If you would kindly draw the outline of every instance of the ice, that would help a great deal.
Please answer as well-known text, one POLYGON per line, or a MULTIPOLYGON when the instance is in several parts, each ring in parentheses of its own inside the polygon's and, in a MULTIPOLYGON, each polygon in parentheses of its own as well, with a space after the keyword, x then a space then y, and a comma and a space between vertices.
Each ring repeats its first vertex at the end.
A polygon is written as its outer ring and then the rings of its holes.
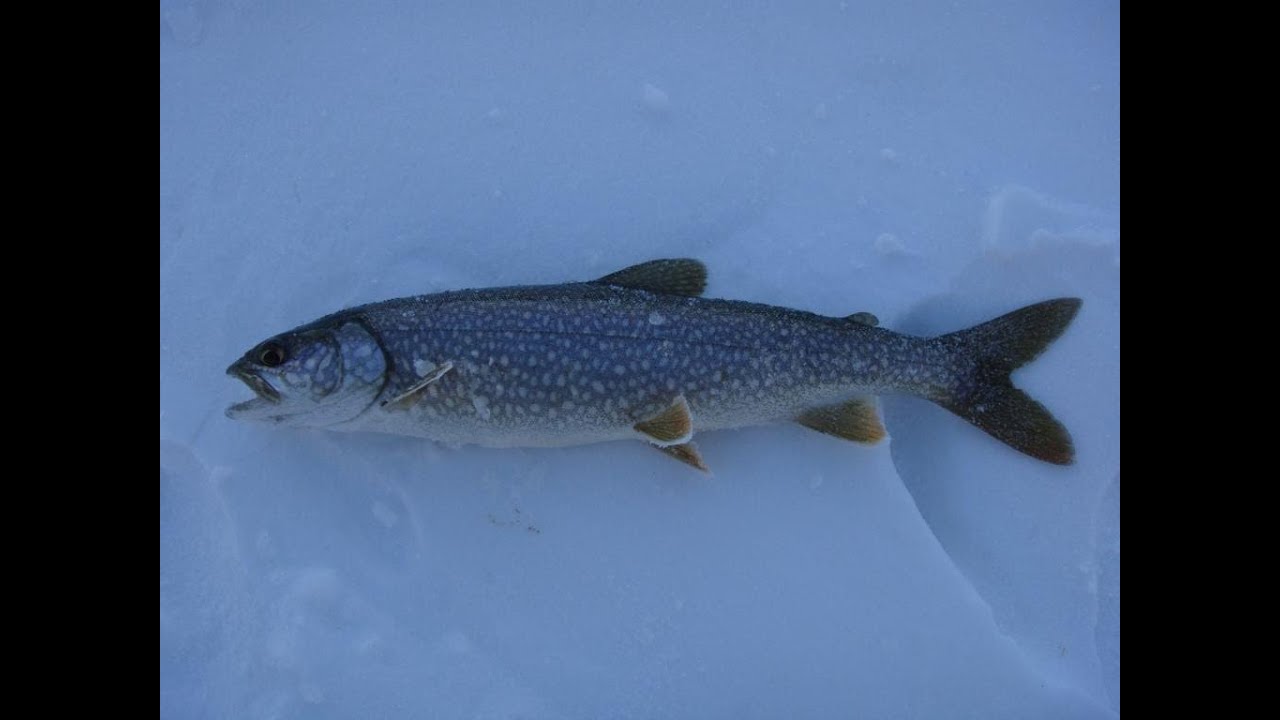
POLYGON ((646 109, 650 112, 656 115, 663 115, 670 109, 670 100, 668 94, 660 88, 650 83, 645 83, 642 88, 641 95, 642 101, 646 109))
POLYGON ((876 239, 874 245, 876 252, 882 255, 900 255, 906 252, 905 243, 895 235, 888 233, 882 233, 876 239))
POLYGON ((953 7, 886 2, 784 6, 762 3, 655 8, 572 3, 269 3, 162 1, 160 51, 160 716, 207 718, 985 717, 1112 718, 1119 712, 1119 9, 993 0, 953 7), (395 436, 333 434, 232 422, 222 412, 250 391, 223 373, 228 364, 269 335, 351 304, 446 289, 591 279, 647 259, 696 256, 710 267, 709 295, 781 304, 834 316, 871 311, 889 330, 949 332, 1051 296, 1083 297, 1083 311, 1061 340, 1014 378, 1071 429, 1078 463, 1064 470, 1022 457, 931 403, 901 397, 882 400, 889 442, 866 448, 788 425, 698 435, 709 477, 635 442, 557 449, 455 449, 395 436))

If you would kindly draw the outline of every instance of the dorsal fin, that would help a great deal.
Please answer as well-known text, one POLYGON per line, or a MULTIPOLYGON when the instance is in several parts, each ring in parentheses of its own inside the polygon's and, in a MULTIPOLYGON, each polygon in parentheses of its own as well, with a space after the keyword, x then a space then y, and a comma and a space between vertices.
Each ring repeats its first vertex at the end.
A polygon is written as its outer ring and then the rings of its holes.
POLYGON ((856 398, 845 402, 811 409, 801 414, 796 421, 807 427, 832 436, 863 443, 875 443, 884 438, 886 433, 877 414, 873 398, 856 398))
POLYGON ((633 427, 655 445, 663 447, 687 443, 692 436, 692 421, 687 402, 683 395, 678 395, 668 407, 653 417, 636 423, 633 427))
POLYGON ((879 320, 874 314, 867 312, 860 312, 844 317, 845 320, 859 323, 874 327, 879 325, 879 320))
POLYGON ((592 282, 663 294, 696 297, 701 295, 705 289, 707 277, 706 266, 696 259, 659 259, 631 266, 605 276, 592 282))

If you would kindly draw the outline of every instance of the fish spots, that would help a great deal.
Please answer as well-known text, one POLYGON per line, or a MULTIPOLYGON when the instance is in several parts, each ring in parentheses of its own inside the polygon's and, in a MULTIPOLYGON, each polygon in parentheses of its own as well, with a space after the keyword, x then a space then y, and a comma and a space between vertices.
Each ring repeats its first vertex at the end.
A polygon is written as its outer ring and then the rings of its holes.
MULTIPOLYGON (((417 302, 408 318, 398 316, 404 305, 390 307, 393 317, 370 315, 377 340, 373 342, 355 325, 332 364, 335 388, 343 381, 342 371, 371 385, 388 381, 408 386, 432 370, 431 361, 448 358, 459 366, 449 380, 428 387, 415 413, 426 436, 446 436, 454 441, 509 444, 518 439, 606 437, 617 423, 634 419, 683 393, 713 427, 746 419, 787 416, 800 403, 841 393, 845 377, 863 385, 900 385, 904 376, 932 382, 932 372, 917 372, 906 353, 928 354, 907 341, 893 346, 880 337, 850 335, 841 325, 816 316, 717 301, 651 296, 632 298, 628 291, 602 290, 584 283, 555 290, 468 291, 448 299, 417 302), (430 420, 424 410, 432 405, 441 418, 430 420), (452 396, 455 410, 443 403, 452 396)), ((314 390, 329 381, 301 368, 310 356, 301 356, 294 370, 312 375, 302 380, 314 390)), ((318 368, 326 353, 315 353, 318 368)))
POLYGON ((491 420, 491 412, 489 406, 489 402, 487 398, 481 395, 472 395, 471 402, 478 416, 485 421, 491 420))
POLYGON ((431 363, 421 358, 418 358, 413 361, 413 367, 414 371, 418 377, 424 377, 434 369, 434 364, 431 363))

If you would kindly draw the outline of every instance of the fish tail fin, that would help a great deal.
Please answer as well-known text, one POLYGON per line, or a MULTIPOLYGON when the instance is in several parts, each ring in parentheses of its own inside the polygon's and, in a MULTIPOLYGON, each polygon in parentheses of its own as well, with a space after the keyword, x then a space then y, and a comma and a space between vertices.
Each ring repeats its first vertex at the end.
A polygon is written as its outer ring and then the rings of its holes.
POLYGON ((947 347, 956 359, 957 375, 953 383, 931 395, 931 400, 1020 452, 1053 464, 1069 465, 1074 462, 1074 445, 1069 432, 1044 406, 1013 385, 1010 375, 1015 370, 1033 360, 1064 332, 1076 315, 1083 302, 1078 298, 1061 298, 1033 304, 971 328, 935 338, 935 342, 947 347))

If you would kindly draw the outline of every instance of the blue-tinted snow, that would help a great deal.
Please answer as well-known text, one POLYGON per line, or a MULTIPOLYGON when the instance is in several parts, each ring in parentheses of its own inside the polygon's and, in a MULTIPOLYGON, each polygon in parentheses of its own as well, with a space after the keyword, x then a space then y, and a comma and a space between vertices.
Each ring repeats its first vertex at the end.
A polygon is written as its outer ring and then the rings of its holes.
POLYGON ((1112 717, 1119 709, 1119 21, 1114 3, 920 2, 789 4, 679 3, 664 11, 606 3, 248 3, 173 1, 160 4, 160 701, 162 717, 575 717, 1112 717), (222 375, 230 360, 264 337, 351 303, 460 287, 588 279, 655 256, 699 256, 712 270, 709 294, 783 304, 831 314, 874 311, 889 328, 925 333, 953 330, 1049 296, 1081 295, 1085 308, 1061 342, 1015 377, 1073 430, 1080 460, 1065 471, 1020 456, 929 403, 895 397, 884 404, 891 441, 870 450, 787 425, 700 436, 713 477, 700 476, 635 442, 555 450, 444 449, 418 440, 236 425, 221 413, 249 391, 222 375))

